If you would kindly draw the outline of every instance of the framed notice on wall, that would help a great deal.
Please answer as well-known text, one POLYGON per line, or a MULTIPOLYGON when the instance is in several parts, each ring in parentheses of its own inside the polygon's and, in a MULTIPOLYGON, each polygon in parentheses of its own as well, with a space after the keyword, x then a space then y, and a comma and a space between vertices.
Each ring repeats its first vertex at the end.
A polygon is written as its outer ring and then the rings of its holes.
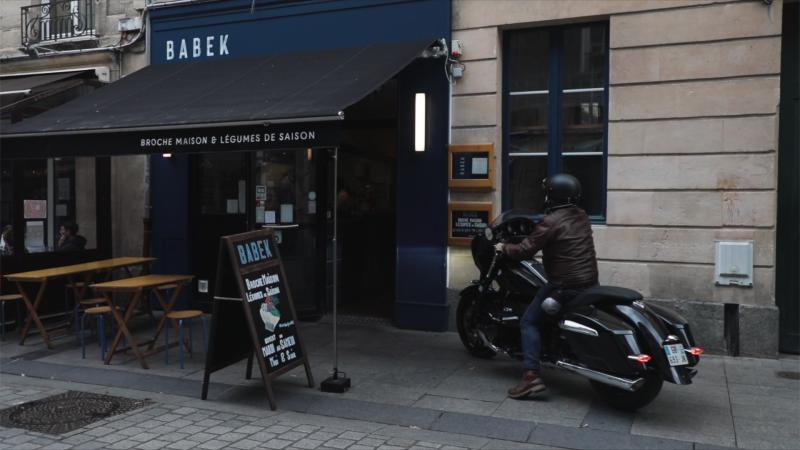
POLYGON ((453 203, 449 204, 448 213, 448 245, 470 245, 473 237, 478 234, 483 233, 486 228, 493 218, 493 205, 490 203, 464 202, 466 203, 453 203))
POLYGON ((481 189, 493 189, 494 173, 494 157, 492 144, 466 144, 464 145, 450 145, 449 150, 449 172, 448 185, 452 188, 481 189))

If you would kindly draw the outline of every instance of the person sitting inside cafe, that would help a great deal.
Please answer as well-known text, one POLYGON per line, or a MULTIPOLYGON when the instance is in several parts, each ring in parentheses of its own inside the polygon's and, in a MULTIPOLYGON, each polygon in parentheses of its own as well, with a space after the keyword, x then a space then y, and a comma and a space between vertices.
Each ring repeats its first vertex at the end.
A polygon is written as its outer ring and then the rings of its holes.
POLYGON ((78 234, 78 225, 73 222, 65 222, 60 227, 59 234, 60 236, 57 245, 57 251, 78 251, 84 249, 87 241, 86 238, 78 234))

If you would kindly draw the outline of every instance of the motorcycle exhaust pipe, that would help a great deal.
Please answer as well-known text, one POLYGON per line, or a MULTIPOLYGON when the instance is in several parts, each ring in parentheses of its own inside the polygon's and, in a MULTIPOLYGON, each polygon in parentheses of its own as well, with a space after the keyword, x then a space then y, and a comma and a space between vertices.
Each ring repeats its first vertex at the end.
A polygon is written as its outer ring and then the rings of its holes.
POLYGON ((643 378, 638 378, 634 380, 618 377, 580 366, 563 361, 556 361, 556 367, 573 372, 595 381, 631 392, 638 390, 645 381, 643 378))

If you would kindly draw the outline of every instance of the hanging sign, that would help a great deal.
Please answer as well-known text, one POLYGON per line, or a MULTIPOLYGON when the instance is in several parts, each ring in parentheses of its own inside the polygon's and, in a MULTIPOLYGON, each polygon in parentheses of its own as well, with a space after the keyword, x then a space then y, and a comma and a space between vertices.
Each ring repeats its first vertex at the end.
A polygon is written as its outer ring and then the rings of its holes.
POLYGON ((472 239, 475 235, 483 233, 485 229, 493 218, 493 205, 490 203, 450 203, 448 214, 449 219, 448 226, 448 245, 470 245, 472 239))
POLYGON ((493 144, 471 144, 469 145, 451 145, 449 148, 449 176, 448 185, 452 188, 485 189, 489 189, 493 188, 493 182, 494 172, 493 167, 494 163, 493 148, 493 144))
POLYGON ((260 369, 271 407, 276 409, 271 383, 274 378, 300 365, 305 366, 309 387, 313 387, 314 383, 305 349, 300 336, 291 294, 272 230, 264 230, 221 237, 209 349, 207 357, 202 398, 207 398, 209 373, 254 355, 260 369), (241 314, 233 313, 231 303, 236 304, 241 314), (232 294, 232 285, 236 286, 238 293, 232 294))

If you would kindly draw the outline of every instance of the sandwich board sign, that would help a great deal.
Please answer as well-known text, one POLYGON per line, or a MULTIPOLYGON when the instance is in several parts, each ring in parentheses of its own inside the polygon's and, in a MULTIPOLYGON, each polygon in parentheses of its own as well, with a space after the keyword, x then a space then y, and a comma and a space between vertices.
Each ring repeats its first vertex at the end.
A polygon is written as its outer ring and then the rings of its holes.
POLYGON ((309 387, 315 386, 304 345, 300 337, 293 301, 273 231, 267 229, 221 237, 218 256, 210 332, 202 395, 203 400, 207 398, 210 374, 248 357, 247 377, 249 378, 253 359, 258 363, 271 408, 277 409, 272 388, 272 380, 300 365, 304 365, 309 387))

